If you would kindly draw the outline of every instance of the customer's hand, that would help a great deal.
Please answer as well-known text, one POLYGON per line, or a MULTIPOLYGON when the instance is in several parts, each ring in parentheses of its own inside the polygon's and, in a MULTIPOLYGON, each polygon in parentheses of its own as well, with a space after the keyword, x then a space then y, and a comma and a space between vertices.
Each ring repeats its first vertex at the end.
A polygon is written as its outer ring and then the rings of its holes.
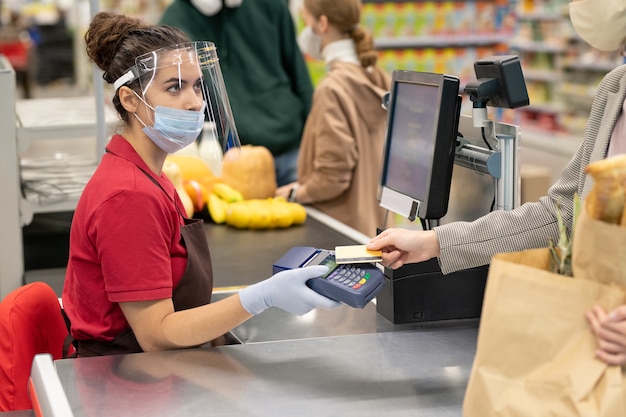
POLYGON ((288 184, 287 184, 277 188, 275 191, 275 193, 274 197, 281 197, 287 200, 288 200, 291 190, 299 184, 297 182, 293 182, 288 184))
POLYGON ((399 228, 392 228, 384 231, 372 239, 367 245, 367 249, 372 250, 380 250, 383 252, 382 257, 382 264, 397 269, 405 264, 425 261, 432 258, 439 256, 439 244, 435 232, 431 230, 425 231, 418 231, 399 228))
POLYGON ((597 340, 597 344, 596 357, 609 365, 622 365, 626 364, 626 305, 622 305, 607 314, 601 307, 596 306, 590 311, 586 313, 586 317, 590 325, 591 329, 597 340))
POLYGON ((312 278, 320 277, 328 272, 328 267, 319 265, 279 272, 273 276, 263 281, 240 290, 239 295, 241 303, 245 310, 252 314, 258 314, 270 307, 278 307, 293 314, 302 315, 317 307, 328 309, 338 307, 340 303, 319 294, 306 285, 306 281, 312 278))

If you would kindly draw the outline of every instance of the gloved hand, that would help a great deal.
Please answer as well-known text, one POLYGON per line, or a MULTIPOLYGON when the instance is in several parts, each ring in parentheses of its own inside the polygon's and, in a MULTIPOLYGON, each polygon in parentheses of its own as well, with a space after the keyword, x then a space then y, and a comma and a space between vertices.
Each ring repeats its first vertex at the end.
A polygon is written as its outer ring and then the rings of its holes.
POLYGON ((329 271, 327 266, 319 265, 282 271, 265 280, 242 289, 239 294, 242 305, 246 311, 252 314, 259 314, 270 307, 277 307, 296 315, 302 315, 315 308, 321 307, 327 309, 338 307, 340 303, 319 294, 307 286, 306 281, 312 278, 321 277, 329 271))

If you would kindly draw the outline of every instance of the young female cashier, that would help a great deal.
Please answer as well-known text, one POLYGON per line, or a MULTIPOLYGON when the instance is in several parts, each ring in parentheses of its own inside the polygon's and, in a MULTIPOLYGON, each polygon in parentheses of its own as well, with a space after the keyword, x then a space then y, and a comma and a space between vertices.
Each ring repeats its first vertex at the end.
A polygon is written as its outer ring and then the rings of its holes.
POLYGON ((115 88, 113 103, 124 123, 121 132, 112 137, 99 166, 84 190, 75 212, 70 233, 70 253, 63 293, 63 305, 80 356, 87 356, 173 349, 200 345, 217 339, 242 322, 272 306, 297 314, 303 314, 316 307, 333 308, 337 303, 310 290, 304 282, 327 272, 327 267, 317 266, 282 272, 242 290, 238 294, 211 304, 212 281, 211 260, 202 222, 185 218, 183 207, 172 184, 161 171, 167 154, 180 149, 196 139, 207 116, 228 134, 229 143, 238 142, 214 46, 208 42, 191 42, 181 30, 164 26, 150 26, 128 17, 102 12, 94 17, 85 36, 87 55, 104 71, 103 78, 115 88))
POLYGON ((374 236, 377 228, 384 227, 384 210, 378 205, 377 192, 382 163, 387 113, 381 106, 383 96, 390 89, 391 76, 376 65, 377 57, 372 38, 359 24, 362 5, 361 0, 303 0, 302 15, 307 26, 299 36, 299 43, 304 52, 314 59, 324 59, 329 71, 314 91, 312 107, 304 127, 298 163, 298 181, 278 188, 276 194, 304 204, 311 204, 316 208, 368 236, 374 236))
MULTIPOLYGON (((590 189, 591 181, 584 172, 585 167, 591 162, 626 151, 626 65, 622 65, 605 76, 597 91, 588 121, 583 142, 574 156, 562 173, 561 177, 538 202, 528 203, 512 211, 494 211, 470 223, 458 222, 440 226, 428 231, 412 231, 401 229, 388 229, 368 243, 368 249, 383 249, 383 264, 396 268, 406 263, 418 262, 437 257, 443 273, 448 273, 489 263, 494 253, 517 251, 545 246, 548 238, 558 240, 558 231, 556 217, 556 203, 560 202, 568 228, 571 227, 573 199, 575 193, 584 197, 590 189)), ((608 51, 617 50, 624 46, 626 35, 626 0, 581 0, 570 3, 570 15, 574 27, 580 36, 596 49, 608 51)), ((608 313, 597 307, 586 315, 598 342, 597 357, 610 365, 626 364, 626 304, 608 313)))

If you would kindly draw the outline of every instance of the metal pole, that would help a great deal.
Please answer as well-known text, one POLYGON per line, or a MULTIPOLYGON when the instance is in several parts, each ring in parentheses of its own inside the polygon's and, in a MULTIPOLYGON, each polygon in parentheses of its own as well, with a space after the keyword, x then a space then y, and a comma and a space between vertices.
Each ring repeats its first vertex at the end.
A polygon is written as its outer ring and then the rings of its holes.
POLYGON ((511 210, 515 208, 516 181, 515 138, 513 135, 499 134, 497 136, 499 149, 501 153, 501 177, 496 179, 496 193, 495 210, 511 210))
MULTIPOLYGON (((94 90, 97 127, 96 138, 96 154, 99 159, 104 155, 107 136, 107 132, 105 116, 104 99, 104 82, 102 76, 102 71, 94 64, 92 64, 93 70, 93 82, 94 90)), ((99 10, 99 0, 90 0, 90 16, 92 19, 99 10)))

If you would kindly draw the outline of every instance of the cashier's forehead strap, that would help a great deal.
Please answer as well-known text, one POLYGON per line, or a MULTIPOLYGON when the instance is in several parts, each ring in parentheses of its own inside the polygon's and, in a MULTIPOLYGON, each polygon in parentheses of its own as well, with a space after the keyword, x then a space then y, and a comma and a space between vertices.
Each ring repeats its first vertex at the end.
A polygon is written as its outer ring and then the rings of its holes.
POLYGON ((115 81, 114 84, 114 91, 116 91, 122 86, 134 80, 136 77, 132 70, 129 70, 115 81))

